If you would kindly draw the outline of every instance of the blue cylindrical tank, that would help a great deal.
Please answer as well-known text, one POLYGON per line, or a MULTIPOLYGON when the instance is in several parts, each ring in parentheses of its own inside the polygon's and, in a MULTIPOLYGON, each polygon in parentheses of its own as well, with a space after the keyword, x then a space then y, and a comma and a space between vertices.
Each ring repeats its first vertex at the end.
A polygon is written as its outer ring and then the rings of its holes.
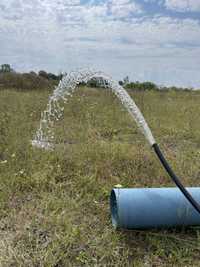
MULTIPOLYGON (((110 200, 111 215, 112 219, 112 223, 115 228, 132 229, 166 228, 172 227, 185 226, 191 226, 200 225, 200 215, 192 206, 178 188, 137 188, 133 189, 121 188, 116 188, 111 191, 110 200)), ((194 198, 200 203, 200 188, 187 188, 194 198)))

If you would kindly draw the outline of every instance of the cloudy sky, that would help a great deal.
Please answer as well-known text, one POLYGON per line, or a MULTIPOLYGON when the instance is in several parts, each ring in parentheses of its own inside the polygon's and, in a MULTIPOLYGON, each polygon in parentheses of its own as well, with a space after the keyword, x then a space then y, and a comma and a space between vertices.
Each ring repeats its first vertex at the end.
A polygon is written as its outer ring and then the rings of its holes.
POLYGON ((68 71, 89 66, 107 73, 119 80, 128 75, 133 80, 145 81, 149 80, 164 85, 192 86, 200 88, 200 0, 98 0, 0 0, 0 63, 10 63, 16 70, 23 71, 38 70, 42 69, 53 72, 68 71))

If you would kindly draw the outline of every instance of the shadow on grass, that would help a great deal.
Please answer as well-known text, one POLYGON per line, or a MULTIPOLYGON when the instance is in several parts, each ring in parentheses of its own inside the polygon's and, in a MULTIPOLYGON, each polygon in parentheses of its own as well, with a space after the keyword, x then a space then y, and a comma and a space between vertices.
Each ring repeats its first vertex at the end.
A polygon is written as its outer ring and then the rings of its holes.
POLYGON ((132 247, 132 246, 137 244, 137 246, 143 245, 141 246, 143 247, 152 247, 152 245, 155 249, 159 247, 167 248, 168 247, 172 244, 177 246, 177 248, 189 248, 193 250, 197 250, 200 251, 199 239, 200 233, 200 226, 196 226, 198 227, 184 227, 165 229, 135 230, 118 230, 122 234, 123 240, 127 245, 127 246, 132 247))

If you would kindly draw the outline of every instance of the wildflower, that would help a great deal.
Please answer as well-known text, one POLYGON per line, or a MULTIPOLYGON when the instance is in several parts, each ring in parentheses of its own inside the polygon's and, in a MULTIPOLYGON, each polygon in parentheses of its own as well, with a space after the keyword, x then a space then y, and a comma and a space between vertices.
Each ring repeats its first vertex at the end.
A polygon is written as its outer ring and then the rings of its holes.
POLYGON ((1 164, 5 164, 9 161, 5 160, 0 162, 1 164))
POLYGON ((24 174, 24 170, 23 169, 19 171, 20 174, 24 174))
POLYGON ((118 184, 113 187, 117 188, 121 188, 124 187, 120 184, 118 184))

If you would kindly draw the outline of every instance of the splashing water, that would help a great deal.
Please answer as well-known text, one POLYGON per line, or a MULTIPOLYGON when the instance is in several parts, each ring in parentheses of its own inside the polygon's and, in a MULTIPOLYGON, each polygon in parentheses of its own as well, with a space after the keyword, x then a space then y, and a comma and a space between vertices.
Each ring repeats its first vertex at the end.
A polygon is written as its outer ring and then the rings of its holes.
POLYGON ((84 70, 78 71, 71 72, 63 77, 59 84, 55 89, 53 93, 49 98, 46 110, 41 114, 40 126, 36 133, 35 139, 32 141, 32 145, 42 148, 47 149, 54 149, 54 141, 55 137, 54 132, 54 123, 62 118, 64 109, 64 105, 72 95, 76 88, 79 83, 87 83, 89 80, 94 79, 98 81, 103 87, 111 89, 113 93, 117 96, 123 105, 135 120, 138 126, 144 135, 151 146, 156 143, 150 129, 147 124, 142 114, 136 104, 123 87, 119 85, 117 81, 115 81, 107 75, 101 72, 97 72, 89 70, 84 70))

